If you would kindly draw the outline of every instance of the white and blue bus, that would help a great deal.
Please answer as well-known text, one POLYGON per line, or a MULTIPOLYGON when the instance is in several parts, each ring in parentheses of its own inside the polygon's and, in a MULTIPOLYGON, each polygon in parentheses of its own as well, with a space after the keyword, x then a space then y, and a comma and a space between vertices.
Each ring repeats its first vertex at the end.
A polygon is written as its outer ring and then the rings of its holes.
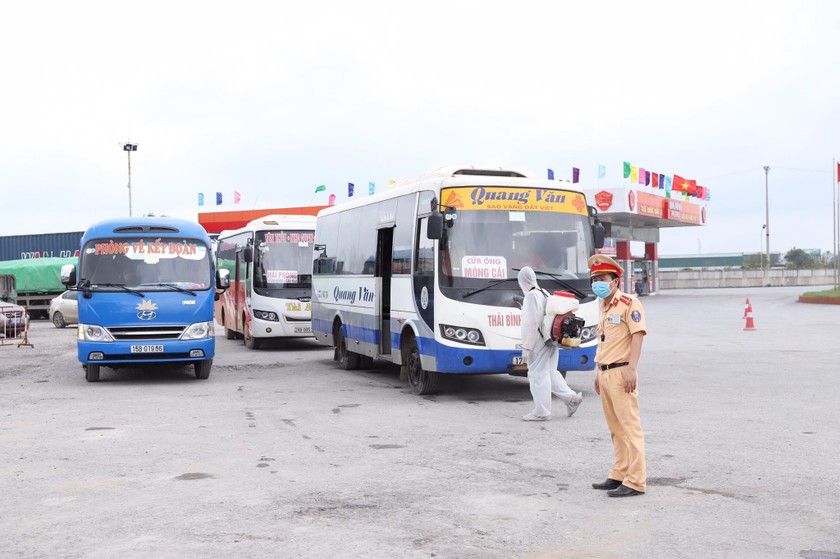
POLYGON ((88 382, 99 381, 101 366, 113 368, 168 364, 193 365, 196 378, 208 379, 215 353, 213 305, 217 290, 228 287, 227 271, 215 272, 207 232, 197 223, 181 219, 144 217, 106 220, 93 225, 82 235, 78 268, 73 264, 63 265, 61 272, 62 283, 79 292, 77 353, 88 382))
POLYGON ((247 348, 256 350, 267 339, 312 336, 310 307, 312 280, 312 249, 314 242, 315 217, 310 215, 268 215, 252 221, 240 229, 222 231, 216 241, 216 260, 218 269, 229 271, 231 286, 216 303, 216 319, 224 328, 227 339, 242 338, 247 348))
POLYGON ((344 369, 353 369, 375 357, 401 364, 401 372, 417 395, 435 391, 440 374, 477 373, 521 374, 520 308, 522 296, 517 280, 517 269, 528 264, 536 270, 539 284, 550 292, 557 290, 571 292, 582 302, 577 314, 586 320, 580 348, 561 350, 558 370, 593 370, 598 314, 597 299, 591 291, 587 261, 596 247, 603 244, 604 231, 594 208, 588 207, 583 192, 571 183, 537 179, 515 170, 450 167, 394 185, 384 192, 319 211, 316 228, 312 309, 313 332, 318 342, 335 347, 335 358, 344 369))

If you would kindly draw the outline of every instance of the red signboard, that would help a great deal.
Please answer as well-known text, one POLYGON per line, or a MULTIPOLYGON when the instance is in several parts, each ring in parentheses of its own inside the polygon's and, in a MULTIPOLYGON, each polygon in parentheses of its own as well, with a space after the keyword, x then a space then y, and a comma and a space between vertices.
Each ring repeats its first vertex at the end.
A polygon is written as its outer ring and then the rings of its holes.
POLYGON ((638 207, 637 214, 662 219, 663 217, 663 202, 668 201, 664 198, 645 192, 637 192, 637 197, 638 207))
POLYGON ((697 225, 705 223, 705 215, 701 218, 701 207, 693 204, 685 203, 675 199, 665 199, 663 218, 690 224, 697 225))

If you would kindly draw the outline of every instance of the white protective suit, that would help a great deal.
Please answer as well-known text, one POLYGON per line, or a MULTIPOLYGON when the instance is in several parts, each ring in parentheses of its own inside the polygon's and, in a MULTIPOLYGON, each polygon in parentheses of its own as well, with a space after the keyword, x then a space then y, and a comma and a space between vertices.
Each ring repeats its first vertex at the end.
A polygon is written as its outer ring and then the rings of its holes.
POLYGON ((571 400, 577 396, 575 392, 571 390, 563 377, 557 369, 559 356, 559 349, 551 344, 546 344, 538 330, 542 323, 548 296, 538 286, 535 273, 532 268, 525 266, 518 272, 518 283, 524 294, 521 319, 522 355, 528 366, 528 377, 531 391, 535 406, 532 413, 536 416, 545 417, 551 415, 551 397, 553 393, 568 405, 571 400))

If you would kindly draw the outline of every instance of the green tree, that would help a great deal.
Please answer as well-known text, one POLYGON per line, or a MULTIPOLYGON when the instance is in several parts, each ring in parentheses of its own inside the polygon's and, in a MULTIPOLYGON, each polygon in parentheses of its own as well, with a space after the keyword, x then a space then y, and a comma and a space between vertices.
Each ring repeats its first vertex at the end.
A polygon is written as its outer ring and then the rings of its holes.
POLYGON ((814 260, 811 255, 805 252, 804 250, 794 247, 785 254, 786 268, 793 269, 812 269, 820 267, 819 263, 814 260))
POLYGON ((767 265, 764 261, 765 257, 761 254, 753 254, 746 256, 742 265, 742 268, 746 270, 754 270, 761 269, 762 265, 767 265))

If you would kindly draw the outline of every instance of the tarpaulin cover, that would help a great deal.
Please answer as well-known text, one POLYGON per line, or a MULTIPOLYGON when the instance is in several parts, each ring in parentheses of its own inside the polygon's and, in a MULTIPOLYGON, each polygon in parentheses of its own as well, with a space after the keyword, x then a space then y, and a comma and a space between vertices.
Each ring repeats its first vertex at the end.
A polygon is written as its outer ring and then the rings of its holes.
POLYGON ((78 266, 78 258, 74 257, 66 258, 51 257, 49 258, 38 258, 18 260, 0 261, 0 275, 12 275, 16 278, 15 289, 18 294, 33 292, 62 292, 66 289, 61 282, 60 277, 61 267, 66 264, 73 264, 78 266))

